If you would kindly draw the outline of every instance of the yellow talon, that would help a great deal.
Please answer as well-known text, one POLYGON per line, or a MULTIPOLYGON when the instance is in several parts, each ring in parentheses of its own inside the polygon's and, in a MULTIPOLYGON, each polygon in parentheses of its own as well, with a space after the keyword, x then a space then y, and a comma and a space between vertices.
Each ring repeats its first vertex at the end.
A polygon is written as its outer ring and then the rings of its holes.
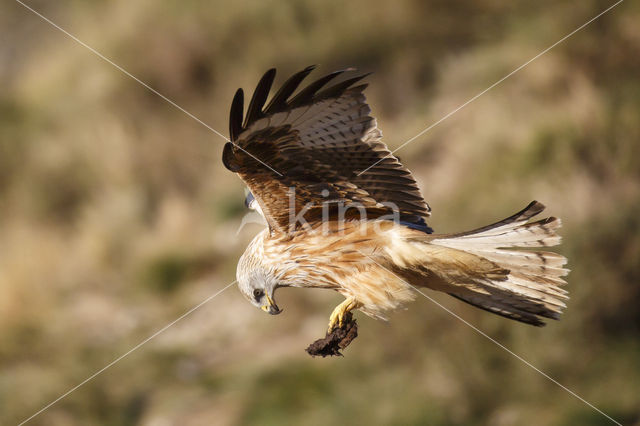
POLYGON ((335 308, 330 316, 329 324, 327 333, 330 334, 334 329, 342 327, 344 323, 345 316, 352 310, 358 307, 358 303, 352 298, 347 298, 340 304, 335 308))

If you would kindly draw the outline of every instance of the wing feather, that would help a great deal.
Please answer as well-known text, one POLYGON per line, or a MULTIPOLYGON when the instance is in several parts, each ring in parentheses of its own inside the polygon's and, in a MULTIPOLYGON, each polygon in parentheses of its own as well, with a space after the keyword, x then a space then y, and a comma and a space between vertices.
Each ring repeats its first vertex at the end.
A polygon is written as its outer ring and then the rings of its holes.
POLYGON ((288 104, 289 107, 294 108, 312 103, 318 100, 318 98, 314 99, 314 95, 324 86, 330 81, 338 76, 348 70, 339 70, 326 75, 322 77, 310 84, 305 88, 298 93, 288 104))
POLYGON ((382 136, 363 92, 367 84, 354 85, 367 75, 359 75, 328 86, 330 82, 351 69, 334 72, 320 78, 293 94, 314 67, 310 66, 290 77, 264 107, 275 76, 275 70, 271 69, 261 78, 252 97, 243 123, 243 94, 240 89, 234 98, 230 116, 230 130, 232 143, 228 143, 223 152, 223 162, 228 169, 238 173, 253 193, 265 216, 272 232, 288 232, 290 216, 296 215, 306 208, 305 221, 319 220, 321 207, 326 204, 364 207, 368 220, 396 212, 403 223, 416 225, 428 232, 424 219, 429 216, 430 208, 424 200, 411 173, 391 153, 381 140, 382 136), (295 188, 295 197, 290 199, 289 188, 295 188), (359 173, 378 162, 365 173, 359 173))
POLYGON ((237 139, 242 130, 243 108, 243 100, 244 98, 243 91, 241 88, 236 91, 234 98, 232 102, 230 113, 230 137, 232 141, 238 140, 237 139))
POLYGON ((297 73, 292 76, 285 82, 272 99, 265 109, 265 114, 271 114, 288 109, 287 100, 293 93, 304 79, 315 69, 315 65, 312 65, 297 73))

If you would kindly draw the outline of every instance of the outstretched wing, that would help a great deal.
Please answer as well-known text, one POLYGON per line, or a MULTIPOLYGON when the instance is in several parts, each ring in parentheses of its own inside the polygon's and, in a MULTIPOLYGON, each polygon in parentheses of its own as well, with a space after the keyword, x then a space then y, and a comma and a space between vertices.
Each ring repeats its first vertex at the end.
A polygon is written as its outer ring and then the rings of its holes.
POLYGON ((423 218, 430 216, 430 208, 424 200, 412 175, 390 152, 381 139, 382 135, 363 94, 366 84, 354 85, 366 75, 356 76, 322 89, 330 81, 347 70, 334 72, 319 79, 292 96, 302 81, 315 67, 308 67, 289 78, 265 107, 275 75, 275 68, 266 72, 258 84, 243 120, 243 90, 238 88, 232 104, 230 115, 230 142, 224 146, 223 161, 228 169, 239 174, 257 200, 272 232, 288 232, 300 222, 292 222, 292 218, 302 217, 310 224, 319 220, 323 214, 336 215, 338 205, 347 217, 359 215, 366 211, 366 218, 370 219, 397 213, 401 221, 410 226, 430 232, 423 218))

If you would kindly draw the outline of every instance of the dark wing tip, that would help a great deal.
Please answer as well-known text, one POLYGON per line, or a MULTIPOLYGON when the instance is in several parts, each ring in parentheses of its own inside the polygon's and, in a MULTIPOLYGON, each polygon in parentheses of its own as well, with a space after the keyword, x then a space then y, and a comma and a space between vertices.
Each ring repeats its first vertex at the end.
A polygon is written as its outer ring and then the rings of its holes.
POLYGON ((288 107, 287 100, 300 84, 316 67, 316 65, 310 65, 301 71, 297 72, 286 80, 276 94, 269 103, 265 109, 266 114, 282 111, 288 107))
MULTIPOLYGON (((339 96, 346 90, 350 88, 354 84, 359 81, 370 75, 372 73, 367 73, 351 78, 347 79, 319 92, 314 98, 314 100, 318 99, 326 99, 339 96)), ((361 88, 363 89, 368 85, 364 84, 361 88)), ((356 70, 354 69, 347 69, 345 71, 356 70)))
POLYGON ((338 76, 346 72, 355 71, 355 68, 346 68, 328 74, 318 79, 303 89, 289 102, 288 106, 294 108, 309 104, 319 99, 325 99, 334 96, 338 96, 354 83, 368 75, 366 74, 341 82, 318 93, 325 85, 338 76))
POLYGON ((243 91, 240 87, 236 92, 234 97, 232 103, 230 111, 229 128, 230 136, 231 141, 235 141, 242 130, 243 112, 243 108, 244 98, 243 91))
MULTIPOLYGON (((310 65, 289 77, 266 106, 265 104, 276 75, 276 68, 270 68, 259 81, 253 94, 247 110, 246 116, 243 122, 243 94, 242 89, 238 90, 233 100, 230 115, 230 136, 232 141, 236 140, 241 132, 247 129, 251 124, 267 115, 288 109, 308 105, 316 101, 340 96, 343 93, 357 82, 371 74, 367 73, 348 79, 322 90, 325 85, 338 76, 346 72, 357 71, 352 67, 343 69, 328 74, 311 83, 296 94, 293 98, 289 99, 300 84, 318 65, 310 65)), ((363 88, 367 85, 357 86, 363 88)))
POLYGON ((324 76, 313 82, 299 92, 288 104, 289 107, 294 108, 306 105, 312 103, 317 92, 330 81, 348 70, 339 70, 328 74, 324 76))
POLYGON ((254 92, 247 111, 247 115, 243 127, 246 128, 252 123, 264 116, 263 110, 262 109, 268 96, 276 74, 276 68, 271 68, 264 74, 258 83, 254 92))

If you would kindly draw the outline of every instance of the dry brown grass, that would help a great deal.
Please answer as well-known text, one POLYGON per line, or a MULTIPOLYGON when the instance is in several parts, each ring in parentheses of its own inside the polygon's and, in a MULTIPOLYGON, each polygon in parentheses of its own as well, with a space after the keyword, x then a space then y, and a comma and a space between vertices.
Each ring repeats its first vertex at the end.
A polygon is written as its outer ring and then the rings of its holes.
MULTIPOLYGON (((235 236, 242 214, 243 185, 220 164, 221 139, 16 4, 6 4, 0 19, 5 36, 0 43, 0 322, 0 422, 12 424, 22 420, 232 280, 238 256, 258 228, 254 224, 235 236)), ((563 253, 569 257, 571 302, 563 320, 540 330, 508 322, 439 296, 440 301, 623 423, 638 421, 640 292, 640 72, 640 8, 627 2, 397 153, 414 172, 434 212, 430 224, 438 231, 459 230, 504 217, 536 198, 565 221, 563 253)), ((607 420, 424 299, 384 324, 359 316, 360 337, 339 360, 309 359, 302 349, 323 331, 328 313, 340 297, 328 293, 290 290, 279 294, 285 314, 267 318, 230 289, 38 417, 32 424, 319 424, 323 423, 444 424, 585 424, 605 424, 607 420)), ((548 2, 503 6, 496 2, 355 2, 76 2, 63 5, 34 1, 34 7, 224 134, 229 102, 238 85, 250 89, 264 70, 277 65, 281 77, 314 62, 324 71, 351 65, 372 72, 368 95, 389 145, 396 147, 609 5, 601 2, 548 2)))

